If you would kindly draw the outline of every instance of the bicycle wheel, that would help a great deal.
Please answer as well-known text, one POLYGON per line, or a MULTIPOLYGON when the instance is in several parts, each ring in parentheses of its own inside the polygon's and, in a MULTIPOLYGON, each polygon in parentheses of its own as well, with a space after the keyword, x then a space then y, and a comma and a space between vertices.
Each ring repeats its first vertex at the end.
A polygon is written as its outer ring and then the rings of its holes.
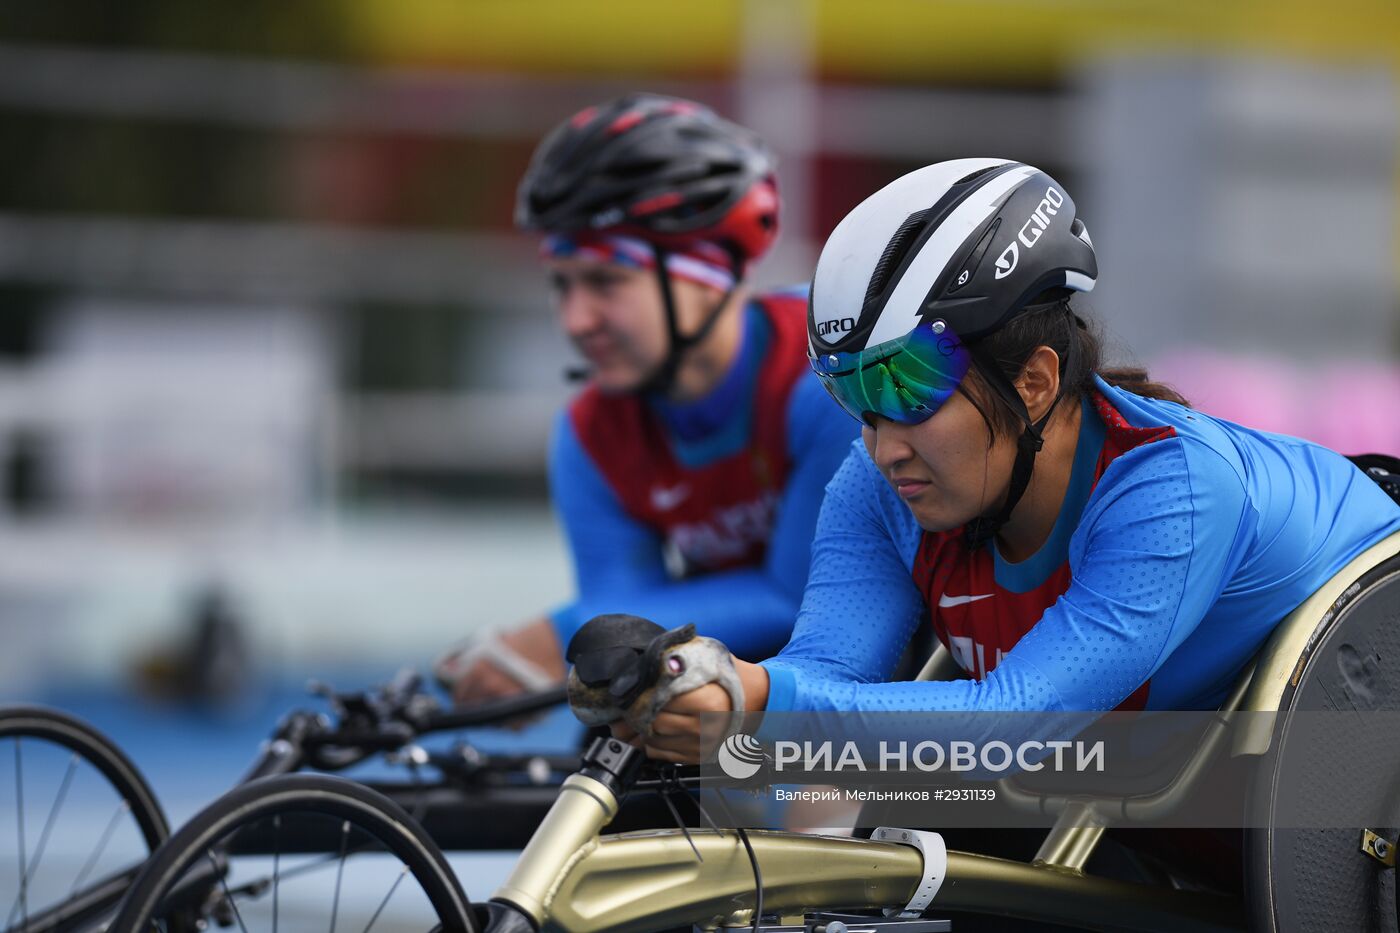
POLYGON ((354 929, 368 933, 439 928, 447 933, 478 933, 470 904, 438 847, 405 811, 381 795, 353 781, 316 774, 295 774, 261 779, 242 786, 215 801, 170 838, 151 859, 133 885, 110 928, 113 933, 169 933, 206 929, 210 920, 246 933, 256 930, 286 933, 303 928, 320 932, 354 929), (310 855, 307 840, 319 840, 322 850, 310 855))
POLYGON ((148 784, 127 757, 98 730, 70 715, 38 706, 0 706, 0 865, 0 910, 6 911, 0 929, 9 933, 59 933, 80 929, 110 914, 150 853, 169 835, 167 820, 148 784))

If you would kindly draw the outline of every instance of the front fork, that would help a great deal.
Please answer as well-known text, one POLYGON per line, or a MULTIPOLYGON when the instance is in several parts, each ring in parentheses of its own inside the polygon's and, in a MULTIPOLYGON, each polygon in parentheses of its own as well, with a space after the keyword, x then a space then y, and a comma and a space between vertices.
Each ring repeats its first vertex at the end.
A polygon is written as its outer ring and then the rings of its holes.
POLYGON ((599 738, 584 753, 581 770, 565 779, 557 799, 523 851, 509 877, 493 896, 492 900, 512 906, 529 917, 537 930, 547 914, 545 903, 551 890, 572 864, 596 847, 599 833, 617 814, 621 797, 631 785, 644 758, 640 750, 615 739, 599 738))

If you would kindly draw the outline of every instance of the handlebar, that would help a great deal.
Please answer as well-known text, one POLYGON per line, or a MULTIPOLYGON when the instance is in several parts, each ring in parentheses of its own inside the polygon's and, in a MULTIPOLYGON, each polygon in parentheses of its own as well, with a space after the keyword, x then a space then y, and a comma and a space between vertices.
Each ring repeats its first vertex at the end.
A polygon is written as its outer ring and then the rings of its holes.
POLYGON ((567 700, 564 686, 499 700, 464 709, 442 710, 437 700, 421 689, 422 679, 412 671, 404 671, 382 688, 340 694, 325 684, 311 683, 311 693, 325 697, 332 707, 332 715, 299 710, 285 716, 238 783, 295 771, 307 764, 324 771, 344 770, 378 753, 399 751, 427 733, 491 725, 514 717, 544 711, 567 700))
POLYGON ((420 733, 426 733, 495 724, 514 717, 543 711, 567 701, 567 689, 561 686, 523 695, 496 700, 468 708, 429 713, 421 719, 417 725, 420 733))

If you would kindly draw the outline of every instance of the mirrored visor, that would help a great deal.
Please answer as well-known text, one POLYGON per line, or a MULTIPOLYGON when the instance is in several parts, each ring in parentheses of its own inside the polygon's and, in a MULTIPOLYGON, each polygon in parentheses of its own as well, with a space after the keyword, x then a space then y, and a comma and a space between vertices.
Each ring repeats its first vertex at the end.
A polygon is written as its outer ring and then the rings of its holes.
POLYGON ((843 409, 863 423, 869 423, 871 413, 901 424, 918 424, 930 418, 955 390, 965 376, 970 364, 970 355, 956 334, 941 321, 922 323, 907 335, 860 351, 845 353, 822 353, 811 360, 812 367, 827 390, 843 409))

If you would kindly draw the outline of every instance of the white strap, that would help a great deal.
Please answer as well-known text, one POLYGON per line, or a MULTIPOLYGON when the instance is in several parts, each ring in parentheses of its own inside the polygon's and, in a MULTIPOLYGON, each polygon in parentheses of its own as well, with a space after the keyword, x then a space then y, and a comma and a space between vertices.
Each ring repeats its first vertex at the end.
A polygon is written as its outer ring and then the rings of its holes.
POLYGON ((872 834, 871 840, 909 845, 918 849, 923 857, 924 877, 909 903, 903 909, 885 908, 884 915, 907 918, 920 916, 937 894, 947 874, 947 853, 946 844, 939 833, 879 826, 872 834))
POLYGON ((486 660, 520 683, 529 692, 541 691, 555 686, 556 680, 537 664, 524 656, 507 644, 497 635, 474 637, 459 644, 440 657, 434 664, 434 676, 444 685, 450 687, 480 660, 486 660))

